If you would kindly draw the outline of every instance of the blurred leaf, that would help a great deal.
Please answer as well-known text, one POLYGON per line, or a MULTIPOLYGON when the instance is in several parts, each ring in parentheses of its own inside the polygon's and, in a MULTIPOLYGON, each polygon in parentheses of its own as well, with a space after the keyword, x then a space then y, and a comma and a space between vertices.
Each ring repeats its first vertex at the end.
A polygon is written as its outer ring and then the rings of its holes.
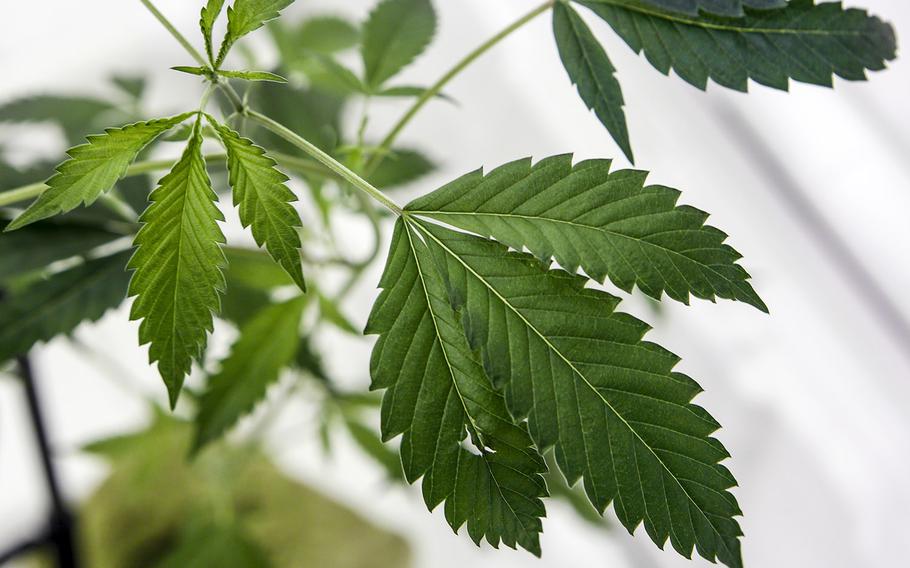
POLYGON ((398 454, 390 449, 381 441, 379 433, 368 427, 352 417, 344 413, 344 422, 352 438, 361 449, 385 470, 388 477, 393 480, 404 481, 401 460, 398 454))
POLYGON ((130 256, 130 250, 109 256, 91 260, 52 275, 45 280, 36 282, 22 290, 18 290, 0 301, 0 361, 25 353, 37 342, 50 340, 58 335, 69 334, 83 321, 97 321, 107 310, 117 307, 125 299, 129 276, 124 267, 130 256))
POLYGON ((222 362, 220 371, 209 378, 206 390, 201 398, 196 419, 196 431, 192 450, 195 454, 205 445, 221 436, 254 408, 265 396, 268 387, 277 381, 281 372, 294 358, 298 344, 298 331, 306 298, 301 296, 291 300, 267 307, 249 321, 241 330, 239 339, 232 346, 230 355, 222 362))
POLYGON ((417 150, 407 149, 393 149, 369 177, 369 181, 379 189, 388 189, 408 184, 431 173, 436 169, 436 165, 417 150))
POLYGON ((185 531, 177 545, 155 568, 267 568, 272 565, 266 552, 237 526, 229 525, 204 524, 185 531))
POLYGON ((115 75, 111 79, 112 83, 124 93, 134 100, 137 101, 141 99, 146 89, 146 79, 141 76, 115 75))
MULTIPOLYGON (((257 108, 268 109, 269 116, 316 145, 324 151, 332 152, 337 144, 339 139, 341 113, 344 103, 343 97, 328 92, 311 88, 305 89, 271 83, 259 83, 251 92, 251 104, 257 108)), ((255 138, 268 148, 294 155, 299 155, 300 151, 284 139, 261 129, 255 138)))
POLYGON ((307 372, 313 378, 327 384, 331 382, 326 373, 321 356, 313 347, 311 337, 304 337, 300 338, 294 360, 294 364, 300 369, 307 372))
POLYGON ((247 287, 266 291, 285 286, 294 286, 294 282, 289 275, 264 252, 259 250, 227 246, 223 248, 228 264, 229 282, 239 283, 247 287))
POLYGON ((117 122, 124 118, 110 102, 94 98, 77 96, 35 95, 12 100, 0 106, 0 123, 7 122, 19 123, 30 122, 53 122, 61 127, 69 144, 76 144, 103 125, 99 120, 108 114, 109 122, 117 122))
MULTIPOLYGON (((424 95, 428 89, 425 87, 405 85, 384 88, 377 92, 373 93, 373 96, 391 98, 401 97, 406 98, 412 97, 416 98, 424 95)), ((444 93, 439 93, 434 97, 444 100, 453 104, 457 104, 454 98, 444 93)))
POLYGON ((339 306, 332 300, 319 293, 319 307, 321 318, 343 331, 352 335, 358 336, 362 335, 361 330, 354 326, 350 321, 340 310, 339 306))
POLYGON ((328 55, 317 54, 300 63, 300 67, 311 82, 317 86, 343 94, 364 93, 368 91, 359 78, 350 70, 328 55))
POLYGON ((334 53, 354 47, 360 41, 360 32, 355 25, 339 17, 327 16, 321 16, 305 20, 294 30, 289 32, 295 49, 301 51, 311 51, 328 54, 334 53))
POLYGON ((436 15, 430 0, 382 0, 371 12, 363 28, 363 37, 361 52, 365 70, 364 83, 373 91, 378 90, 387 80, 396 75, 422 53, 432 40, 436 27, 436 15))
MULTIPOLYGON (((21 230, 0 236, 0 285, 14 278, 36 271, 45 270, 52 263, 79 255, 84 255, 99 246, 110 242, 123 236, 100 227, 84 224, 62 222, 54 220, 34 224, 21 230)), ((0 231, 8 222, 0 219, 0 231)))

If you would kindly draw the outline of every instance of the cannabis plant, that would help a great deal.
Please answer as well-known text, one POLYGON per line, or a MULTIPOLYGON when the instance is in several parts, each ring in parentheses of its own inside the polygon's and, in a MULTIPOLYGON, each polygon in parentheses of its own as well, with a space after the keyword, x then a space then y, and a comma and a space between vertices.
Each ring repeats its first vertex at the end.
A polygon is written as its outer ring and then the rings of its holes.
MULTIPOLYGON (((172 407, 186 394, 194 416, 193 454, 224 435, 260 402, 285 368, 298 369, 324 389, 326 400, 368 452, 409 483, 419 482, 429 510, 441 505, 454 532, 466 525, 470 539, 539 553, 546 497, 578 483, 599 515, 612 504, 613 514, 631 534, 640 524, 656 545, 735 567, 742 566, 740 516, 725 447, 712 435, 720 424, 692 400, 702 388, 677 368, 678 356, 647 339, 648 324, 623 312, 620 303, 635 288, 656 301, 735 300, 767 313, 725 232, 706 223, 709 214, 680 202, 680 190, 648 183, 646 171, 614 168, 609 158, 575 161, 571 155, 518 159, 488 171, 476 170, 402 205, 386 190, 417 181, 434 167, 421 151, 397 146, 399 135, 428 103, 446 104, 445 88, 471 63, 535 17, 551 17, 555 50, 580 98, 631 162, 633 149, 618 72, 587 21, 599 17, 655 69, 704 90, 709 82, 743 92, 751 82, 786 91, 791 80, 831 87, 833 76, 860 81, 896 57, 892 26, 858 8, 798 0, 547 0, 469 53, 429 87, 398 83, 398 73, 428 48, 438 25, 431 0, 380 0, 361 27, 326 16, 291 26, 277 20, 267 26, 282 58, 275 69, 258 69, 254 51, 245 51, 246 69, 236 70, 228 57, 244 37, 276 18, 293 0, 208 1, 201 10, 199 51, 147 0, 140 0, 194 60, 173 68, 204 81, 202 100, 169 117, 146 119, 97 101, 69 105, 58 118, 72 140, 82 134, 79 127, 106 113, 126 122, 73 147, 49 180, 0 193, 0 205, 10 206, 35 198, 21 213, 11 208, 0 243, 0 282, 8 293, 0 308, 0 360, 13 358, 131 299, 130 319, 140 320, 138 339, 162 378, 172 407), (339 256, 331 228, 339 209, 361 214, 381 233, 385 218, 395 220, 380 291, 363 333, 374 337, 370 389, 381 391, 381 437, 383 446, 358 412, 373 400, 364 393, 342 392, 326 375, 310 340, 321 324, 357 333, 339 307, 369 262, 339 256), (380 98, 410 99, 410 108, 378 142, 371 140, 367 113, 353 137, 338 125, 344 103, 380 98), (240 337, 197 392, 183 387, 195 363, 203 364, 214 317, 237 325, 240 337), (219 225, 218 192, 226 188, 259 249, 228 245, 219 225), (288 176, 302 182, 318 221, 303 227, 288 176), (180 157, 150 161, 147 148, 176 143, 184 144, 180 157), (325 266, 340 267, 349 280, 332 290, 318 276, 325 266), (362 63, 352 70, 337 54, 358 45, 362 63), (150 192, 141 180, 159 169, 168 171, 150 192), (224 11, 228 30, 218 43, 213 29, 224 11)), ((47 99, 22 99, 0 110, 3 121, 34 119, 47 99)), ((142 86, 119 77, 118 85, 137 96, 142 86)))

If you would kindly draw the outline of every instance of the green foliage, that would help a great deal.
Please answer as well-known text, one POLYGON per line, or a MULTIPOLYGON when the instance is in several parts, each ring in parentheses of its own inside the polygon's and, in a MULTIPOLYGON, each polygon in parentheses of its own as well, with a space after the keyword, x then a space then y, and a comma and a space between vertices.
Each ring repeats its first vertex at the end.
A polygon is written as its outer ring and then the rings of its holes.
POLYGON ((607 129, 630 161, 634 162, 625 116, 623 110, 624 101, 620 85, 615 76, 615 70, 606 53, 583 20, 567 3, 557 2, 553 10, 553 30, 560 56, 573 84, 577 85, 578 93, 588 108, 594 110, 598 118, 607 129))
POLYGON ((48 189, 23 213, 7 226, 6 231, 14 230, 39 220, 72 210, 82 204, 89 205, 111 188, 124 174, 139 152, 157 137, 186 119, 191 115, 187 113, 170 118, 137 123, 120 128, 107 130, 105 134, 89 137, 87 144, 75 147, 68 151, 70 159, 57 166, 57 173, 47 181, 48 189))
POLYGON ((397 74, 423 52, 432 40, 436 27, 436 15, 430 0, 382 0, 371 13, 363 28, 363 39, 361 51, 364 65, 364 83, 372 91, 376 91, 389 79, 397 74))
POLYGON ((711 561, 716 558, 731 567, 741 566, 739 535, 741 531, 734 517, 741 514, 734 497, 727 490, 736 484, 728 470, 718 463, 730 455, 711 434, 719 425, 704 409, 689 403, 701 389, 692 379, 673 370, 679 358, 642 338, 649 326, 616 310, 619 300, 605 293, 585 288, 585 278, 550 269, 529 255, 511 252, 496 242, 423 224, 419 227, 447 282, 450 303, 461 312, 464 331, 473 348, 480 350, 492 383, 502 387, 512 417, 526 419, 537 448, 542 451, 555 446, 556 461, 570 485, 583 478, 588 498, 600 513, 612 502, 620 522, 631 532, 642 522, 653 541, 662 547, 668 537, 675 550, 688 557, 696 544, 699 554, 711 561))
POLYGON ((306 289, 302 271, 299 251, 301 244, 297 230, 302 224, 299 215, 290 204, 297 199, 285 184, 289 178, 278 170, 274 161, 266 155, 264 150, 228 127, 209 117, 210 122, 219 134, 228 154, 228 167, 235 205, 239 207, 240 219, 244 227, 250 227, 258 246, 265 246, 271 255, 288 273, 302 290, 306 289))
POLYGON ((721 18, 709 15, 693 16, 670 14, 638 5, 631 1, 580 1, 610 24, 636 53, 643 52, 650 63, 665 75, 672 69, 684 80, 700 89, 705 89, 709 78, 720 85, 740 91, 747 91, 748 78, 767 86, 787 90, 789 79, 828 87, 832 86, 832 73, 847 80, 866 80, 866 70, 885 69, 885 62, 895 58, 896 44, 893 27, 859 9, 844 9, 840 2, 826 2, 816 5, 813 0, 793 0, 783 9, 747 13, 745 17, 738 19, 721 18))
POLYGON ((228 262, 228 267, 225 273, 227 288, 222 300, 220 317, 241 327, 268 305, 275 290, 284 287, 297 286, 288 274, 265 253, 255 250, 225 247, 224 252, 228 262))
POLYGON ((478 170, 410 203, 405 209, 413 214, 427 216, 482 235, 491 236, 517 250, 525 248, 545 262, 552 257, 565 269, 573 273, 579 266, 598 283, 607 278, 627 292, 637 285, 645 294, 659 300, 663 292, 677 301, 688 303, 690 294, 712 300, 716 297, 744 301, 766 312, 767 308, 746 280, 750 275, 735 262, 742 256, 725 243, 726 234, 704 223, 708 214, 688 206, 676 206, 679 191, 663 186, 643 186, 647 173, 634 170, 610 171, 610 160, 592 160, 573 165, 571 154, 546 158, 533 165, 529 159, 514 161, 485 174, 478 170))
POLYGON ((214 24, 222 10, 225 0, 208 0, 206 5, 202 8, 200 16, 200 28, 202 32, 204 40, 206 52, 209 62, 214 66, 215 60, 212 35, 214 24))
POLYGON ((268 21, 278 17, 280 11, 292 4, 294 0, 235 0, 231 7, 227 9, 228 21, 228 29, 215 64, 216 68, 220 66, 228 52, 235 42, 244 36, 258 29, 268 21))
POLYGON ((220 70, 219 74, 225 77, 250 81, 261 81, 281 83, 287 83, 287 79, 274 73, 262 71, 240 71, 220 70))
POLYGON ((444 501, 446 518, 455 532, 467 521, 469 535, 477 544, 484 537, 495 547, 500 541, 511 547, 519 545, 536 554, 540 553, 538 540, 544 508, 540 498, 546 495, 546 487, 540 474, 546 467, 534 448, 525 428, 510 421, 501 395, 495 392, 460 328, 457 315, 446 297, 446 287, 428 251, 408 222, 398 220, 386 269, 380 285, 384 289, 372 311, 365 333, 380 335, 371 361, 372 389, 387 389, 382 403, 382 436, 387 440, 404 433, 400 450, 406 479, 412 483, 423 476, 423 498, 431 510, 444 501))
POLYGON ((301 50, 318 52, 328 54, 335 53, 355 46, 360 39, 360 32, 354 25, 341 18, 329 16, 322 16, 306 20, 297 28, 296 33, 298 40, 296 47, 301 50))
POLYGON ((129 296, 136 296, 130 316, 133 320, 143 319, 139 332, 140 345, 150 343, 149 356, 150 363, 158 362, 158 369, 168 388, 171 406, 176 404, 185 376, 189 373, 192 360, 200 355, 206 342, 207 332, 212 330, 212 312, 219 309, 219 292, 225 285, 221 269, 225 262, 220 246, 225 240, 216 222, 224 219, 215 204, 217 198, 212 188, 201 152, 202 139, 198 117, 196 127, 181 158, 150 196, 151 204, 139 220, 145 224, 135 237, 134 245, 138 247, 128 266, 135 271, 130 283, 129 296))
MULTIPOLYGON (((706 12, 729 17, 735 17, 744 15, 744 7, 755 9, 767 9, 780 8, 786 6, 788 0, 638 0, 644 4, 648 4, 668 11, 685 13, 691 15, 698 15, 700 10, 706 12)), ((610 3, 612 0, 589 0, 593 3, 610 3)))
POLYGON ((418 150, 408 149, 394 149, 390 154, 376 169, 369 177, 369 181, 375 186, 381 189, 393 188, 409 184, 433 172, 436 168, 435 164, 418 150))
POLYGON ((196 420, 196 432, 193 445, 194 453, 227 431, 255 406, 265 396, 267 388, 278 380, 281 370, 293 361, 298 347, 298 331, 306 298, 302 296, 288 301, 266 307, 241 328, 240 337, 232 347, 230 355, 222 362, 220 371, 209 379, 206 391, 202 396, 196 420))
POLYGON ((69 334, 83 321, 96 321, 109 309, 117 307, 125 297, 129 276, 125 269, 129 253, 119 253, 106 257, 93 259, 51 275, 45 280, 39 280, 20 290, 16 290, 0 301, 0 362, 26 352, 38 342, 48 341, 56 336, 69 334))
POLYGON ((118 119, 118 114, 114 105, 110 102, 94 98, 75 96, 39 95, 19 98, 0 106, 0 123, 52 122, 59 124, 69 144, 76 144, 97 125, 100 119, 106 115, 112 115, 118 119))

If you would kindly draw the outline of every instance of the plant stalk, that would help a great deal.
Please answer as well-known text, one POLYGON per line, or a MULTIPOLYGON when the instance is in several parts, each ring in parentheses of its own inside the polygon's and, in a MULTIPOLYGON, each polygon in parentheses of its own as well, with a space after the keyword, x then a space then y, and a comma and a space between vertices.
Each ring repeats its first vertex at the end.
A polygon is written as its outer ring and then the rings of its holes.
POLYGON ((547 0, 508 26, 472 51, 456 64, 418 98, 393 127, 380 144, 379 148, 371 156, 363 170, 368 177, 385 158, 398 136, 424 106, 431 100, 441 93, 445 86, 476 60, 503 40, 541 14, 552 8, 556 0, 547 0))
POLYGON ((185 49, 199 64, 200 66, 207 67, 208 63, 204 57, 193 46, 171 23, 154 5, 150 0, 139 0, 185 49))

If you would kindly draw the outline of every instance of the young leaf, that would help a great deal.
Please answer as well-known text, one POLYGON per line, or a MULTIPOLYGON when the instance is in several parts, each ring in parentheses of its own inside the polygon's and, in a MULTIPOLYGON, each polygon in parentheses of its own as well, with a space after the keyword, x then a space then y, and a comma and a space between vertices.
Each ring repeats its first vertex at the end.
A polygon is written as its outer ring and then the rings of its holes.
POLYGON ((107 310, 117 307, 125 298, 129 276, 124 267, 130 255, 128 251, 101 258, 94 259, 57 273, 9 296, 0 300, 0 362, 20 354, 24 354, 37 342, 50 340, 58 335, 69 334, 83 321, 97 321, 107 310))
POLYGON ((518 544, 536 555, 540 552, 538 539, 544 508, 541 498, 547 494, 541 473, 547 469, 524 428, 511 422, 501 395, 493 390, 480 362, 469 347, 448 298, 446 288, 425 245, 418 239, 411 224, 398 220, 388 261, 380 285, 383 290, 370 315, 366 333, 380 335, 371 360, 372 389, 386 389, 382 404, 382 433, 384 441, 404 433, 400 449, 405 476, 411 484, 421 477, 424 500, 431 510, 445 500, 445 517, 455 532, 467 521, 470 537, 477 543, 484 537, 495 547, 500 541, 513 548, 518 544))
POLYGON ((273 73, 262 71, 239 71, 221 70, 217 73, 225 77, 250 81, 260 81, 281 83, 285 83, 289 82, 285 78, 273 73))
POLYGON ((267 388, 278 380, 281 371, 293 361, 299 342, 298 329, 306 299, 303 295, 291 300, 266 307, 242 328, 239 340, 232 346, 230 355, 222 362, 220 371, 209 379, 206 391, 201 398, 196 421, 196 432, 192 452, 197 452, 206 444, 218 438, 232 427, 258 403, 265 395, 267 388))
POLYGON ((615 76, 615 70, 605 51, 577 12, 566 3, 558 2, 553 6, 553 30, 559 53, 564 66, 573 84, 577 85, 578 93, 589 110, 593 110, 629 160, 634 163, 625 116, 623 109, 624 101, 620 85, 615 76))
POLYGON ((254 238, 259 246, 265 246, 271 255, 288 273, 302 290, 307 289, 302 272, 300 254, 301 241, 297 230, 302 224, 298 212, 289 204, 297 199, 285 183, 289 178, 276 168, 276 163, 266 155, 264 150, 228 127, 208 117, 211 123, 223 141, 228 155, 229 182, 233 190, 234 205, 239 207, 240 219, 243 227, 251 227, 254 238))
POLYGON ((679 359, 661 347, 641 339, 649 327, 633 317, 614 311, 620 300, 605 293, 585 288, 586 278, 550 269, 528 254, 508 252, 507 247, 493 241, 421 223, 420 229, 445 276, 450 297, 455 300, 472 347, 481 349, 484 366, 495 384, 503 387, 509 410, 516 419, 527 418, 531 435, 541 452, 554 446, 557 463, 571 486, 582 477, 588 498, 601 514, 612 500, 618 518, 631 533, 642 521, 651 539, 662 548, 668 537, 677 552, 689 558, 694 545, 705 559, 718 560, 734 568, 742 567, 739 538, 742 534, 735 517, 742 513, 729 490, 736 482, 728 470, 718 462, 730 456, 720 443, 710 436, 720 425, 703 409, 689 402, 701 389, 692 379, 673 370, 679 359))
POLYGON ((745 92, 750 78, 761 84, 784 90, 788 88, 788 78, 796 81, 832 87, 832 73, 848 80, 866 80, 866 70, 883 70, 886 60, 895 59, 896 41, 892 26, 860 9, 844 9, 840 2, 827 2, 815 5, 813 0, 793 0, 783 9, 748 13, 740 19, 670 14, 629 2, 581 2, 609 23, 636 53, 644 52, 649 62, 665 75, 672 69, 684 80, 700 89, 705 89, 709 78, 723 86, 745 92))
POLYGON ((369 181, 377 188, 386 189, 408 184, 434 171, 437 167, 433 162, 417 150, 405 149, 393 149, 369 177, 369 181))
POLYGON ((379 90, 383 83, 395 75, 422 53, 432 40, 436 27, 436 15, 430 0, 382 0, 371 13, 363 28, 363 39, 361 51, 365 69, 365 82, 371 91, 379 90))
MULTIPOLYGON (((771 9, 785 7, 788 0, 639 0, 644 4, 649 4, 668 11, 684 13, 695 16, 701 11, 722 16, 737 17, 744 15, 744 7, 756 9, 771 9)), ((612 0, 588 0, 593 3, 610 3, 612 0)))
POLYGON ((23 213, 7 226, 6 231, 14 230, 39 220, 72 210, 82 204, 89 205, 108 190, 122 177, 139 152, 161 134, 188 118, 192 112, 173 117, 136 123, 117 129, 108 129, 104 135, 88 136, 88 143, 68 150, 70 158, 57 167, 57 173, 46 182, 49 187, 23 213))
POLYGON ((766 312, 767 308, 748 282, 749 274, 735 262, 742 256, 725 243, 726 234, 704 223, 708 214, 688 206, 676 206, 680 191, 662 186, 644 186, 646 171, 622 170, 610 173, 610 160, 588 160, 572 166, 571 154, 551 157, 532 165, 529 159, 512 162, 483 175, 482 171, 472 172, 428 195, 418 198, 404 208, 410 213, 426 216, 481 235, 490 236, 520 251, 524 247, 543 261, 552 257, 570 273, 581 267, 593 279, 602 283, 608 276, 615 285, 628 292, 636 285, 647 295, 659 300, 663 292, 675 300, 687 303, 690 295, 711 300, 717 297, 742 301, 766 312))
POLYGON ((212 36, 214 24, 222 10, 225 0, 208 0, 207 4, 202 8, 200 18, 200 26, 204 39, 206 51, 210 63, 215 64, 215 60, 213 46, 213 40, 212 36))
POLYGON ((216 68, 220 66, 233 44, 242 37, 258 29, 268 21, 279 17, 280 11, 289 6, 295 0, 235 0, 232 6, 227 9, 228 21, 228 29, 215 63, 216 68))
POLYGON ((197 76, 207 76, 211 73, 207 67, 195 66, 175 66, 170 69, 179 72, 197 76))
POLYGON ((130 315, 132 320, 143 319, 139 331, 140 344, 150 343, 149 356, 150 363, 157 362, 159 371, 168 389, 171 406, 175 406, 185 377, 189 373, 192 360, 200 355, 213 324, 213 312, 219 308, 219 291, 226 287, 222 271, 225 261, 220 245, 225 241, 217 222, 224 219, 215 204, 217 197, 212 188, 201 152, 201 118, 197 118, 195 131, 182 156, 150 196, 151 204, 139 219, 144 224, 133 241, 137 249, 128 266, 135 271, 130 282, 129 295, 136 296, 130 315))
POLYGON ((0 106, 0 123, 7 122, 19 123, 26 122, 53 122, 58 124, 63 130, 68 143, 76 144, 93 131, 101 117, 118 114, 115 105, 107 101, 93 98, 76 96, 38 95, 24 97, 10 101, 0 106))

